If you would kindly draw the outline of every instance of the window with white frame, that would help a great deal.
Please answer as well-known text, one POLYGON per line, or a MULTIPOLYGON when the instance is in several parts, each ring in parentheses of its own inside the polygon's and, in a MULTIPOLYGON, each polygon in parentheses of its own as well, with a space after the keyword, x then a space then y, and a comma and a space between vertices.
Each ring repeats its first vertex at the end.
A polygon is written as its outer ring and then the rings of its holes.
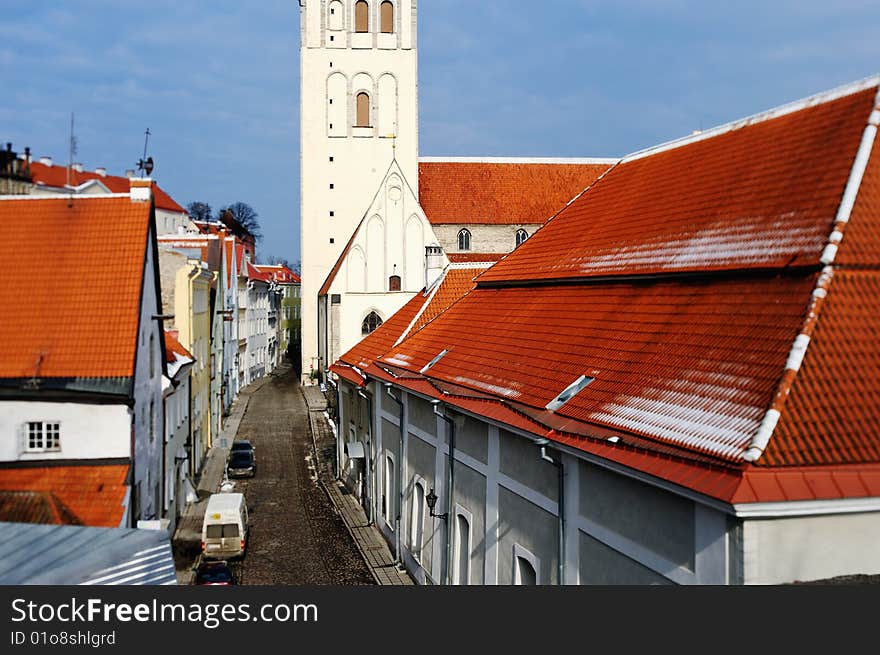
POLYGON ((55 452, 60 451, 60 422, 53 422, 29 421, 24 426, 24 450, 31 453, 40 452, 55 452))
POLYGON ((393 455, 386 452, 384 478, 384 486, 382 498, 382 510, 387 524, 393 528, 395 475, 395 464, 393 455))
POLYGON ((531 552, 518 544, 514 544, 513 570, 514 585, 525 586, 532 586, 540 584, 540 560, 531 552))
POLYGON ((412 556, 417 560, 421 560, 422 554, 425 496, 425 482, 418 477, 414 483, 412 499, 410 523, 410 548, 412 556))
POLYGON ((471 513, 456 505, 454 525, 455 529, 454 540, 453 585, 470 585, 471 526, 473 522, 471 513))

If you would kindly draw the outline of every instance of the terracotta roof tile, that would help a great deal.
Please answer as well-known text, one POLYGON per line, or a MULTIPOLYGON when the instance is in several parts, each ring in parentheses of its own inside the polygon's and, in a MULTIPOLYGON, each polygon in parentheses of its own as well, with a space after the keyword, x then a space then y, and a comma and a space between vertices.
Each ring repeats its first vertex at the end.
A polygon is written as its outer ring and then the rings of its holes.
POLYGON ((178 340, 175 335, 167 330, 165 330, 164 335, 166 358, 166 362, 170 364, 177 362, 179 358, 187 359, 194 361, 194 357, 178 340))
POLYGON ((28 491, 53 494, 67 507, 82 524, 95 527, 119 527, 125 512, 124 504, 128 488, 126 484, 129 469, 128 465, 90 465, 76 466, 55 466, 0 469, 0 491, 28 491))
MULTIPOLYGON (((838 464, 880 460, 880 314, 877 310, 880 296, 880 270, 841 270, 836 271, 803 365, 794 383, 775 434, 759 463, 767 465, 838 464)), ((845 241, 855 236, 847 233, 845 241)))
POLYGON ((56 525, 80 525, 81 523, 67 507, 52 493, 31 491, 0 491, 0 521, 4 522, 49 524, 56 525))
MULTIPOLYGON (((87 171, 78 172, 71 169, 70 174, 71 186, 78 186, 91 180, 98 180, 113 193, 130 193, 130 181, 128 177, 108 175, 102 176, 95 172, 87 171)), ((34 183, 56 188, 64 188, 67 184, 67 168, 63 166, 47 166, 38 162, 33 162, 29 165, 34 183)), ((180 205, 154 181, 152 187, 155 204, 158 209, 182 213, 186 213, 185 209, 180 205)))
POLYGON ((875 87, 777 117, 750 124, 693 143, 631 160, 624 159, 580 197, 481 278, 483 282, 759 268, 817 264, 832 227, 877 91, 875 87))
POLYGON ((451 263, 479 263, 496 262, 503 258, 506 253, 483 253, 463 252, 461 253, 447 253, 447 257, 451 263))
POLYGON ((70 206, 67 198, 56 199, 0 200, 0 221, 4 226, 4 237, 0 242, 0 258, 3 262, 5 283, 0 286, 0 378, 41 377, 130 377, 133 373, 150 212, 150 204, 114 197, 83 197, 74 199, 70 206), (45 282, 30 274, 35 262, 43 261, 51 255, 53 269, 62 273, 45 282))
POLYGON ((610 163, 587 164, 573 163, 497 163, 493 162, 421 161, 419 165, 419 202, 430 222, 435 225, 444 224, 542 224, 610 167, 610 163))

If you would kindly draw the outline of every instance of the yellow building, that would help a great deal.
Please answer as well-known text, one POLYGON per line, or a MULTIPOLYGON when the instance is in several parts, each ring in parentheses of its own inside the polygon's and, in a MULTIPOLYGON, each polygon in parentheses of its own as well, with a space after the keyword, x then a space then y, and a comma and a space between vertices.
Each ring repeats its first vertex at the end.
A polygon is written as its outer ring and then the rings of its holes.
POLYGON ((181 344, 194 355, 195 361, 190 374, 191 397, 190 420, 191 475, 195 475, 200 470, 205 455, 212 444, 210 395, 212 374, 211 355, 211 290, 217 274, 207 269, 207 264, 186 251, 172 250, 161 250, 160 255, 160 264, 163 307, 166 314, 173 313, 174 318, 165 322, 166 328, 173 332, 181 344))

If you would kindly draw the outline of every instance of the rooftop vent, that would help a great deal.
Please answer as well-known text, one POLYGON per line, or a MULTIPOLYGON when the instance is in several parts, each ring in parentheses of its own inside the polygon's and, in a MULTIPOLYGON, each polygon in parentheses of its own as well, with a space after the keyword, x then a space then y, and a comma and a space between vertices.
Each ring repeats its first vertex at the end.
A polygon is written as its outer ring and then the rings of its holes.
POLYGON ((595 378, 582 375, 565 389, 559 395, 546 405, 546 409, 552 411, 556 411, 592 382, 595 378))
POLYGON ((77 172, 83 172, 84 167, 82 163, 73 163, 71 166, 72 169, 77 172))
POLYGON ((41 156, 39 162, 44 165, 50 167, 54 164, 53 163, 52 157, 48 156, 41 156))
POLYGON ((107 169, 104 167, 99 167, 95 169, 95 173, 101 177, 106 177, 107 173, 107 169))
POLYGON ((437 355, 424 367, 419 372, 423 374, 430 369, 440 361, 449 351, 445 349, 437 355))

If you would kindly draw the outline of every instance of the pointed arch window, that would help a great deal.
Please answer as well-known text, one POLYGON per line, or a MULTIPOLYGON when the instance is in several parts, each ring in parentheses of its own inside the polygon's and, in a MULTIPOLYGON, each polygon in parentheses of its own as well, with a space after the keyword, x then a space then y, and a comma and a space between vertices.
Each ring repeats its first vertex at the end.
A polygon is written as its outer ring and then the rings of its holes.
POLYGON ((370 127, 370 97, 368 93, 364 92, 357 93, 356 104, 357 104, 356 111, 356 127, 370 127))
POLYGON ((365 33, 369 31, 369 4, 364 0, 358 0, 355 5, 355 32, 360 33, 365 33))
POLYGON ((389 34, 394 32, 393 23, 394 25, 394 7, 392 2, 385 0, 380 6, 380 32, 389 34))
POLYGON ((528 233, 523 229, 519 229, 516 233, 516 242, 515 244, 517 248, 529 237, 528 233))
POLYGON ((458 235, 458 249, 461 251, 469 251, 471 248, 471 235, 470 231, 466 229, 462 229, 458 235))
POLYGON ((383 321, 375 311, 368 314, 362 323, 362 335, 368 335, 375 331, 378 327, 382 325, 383 321))

